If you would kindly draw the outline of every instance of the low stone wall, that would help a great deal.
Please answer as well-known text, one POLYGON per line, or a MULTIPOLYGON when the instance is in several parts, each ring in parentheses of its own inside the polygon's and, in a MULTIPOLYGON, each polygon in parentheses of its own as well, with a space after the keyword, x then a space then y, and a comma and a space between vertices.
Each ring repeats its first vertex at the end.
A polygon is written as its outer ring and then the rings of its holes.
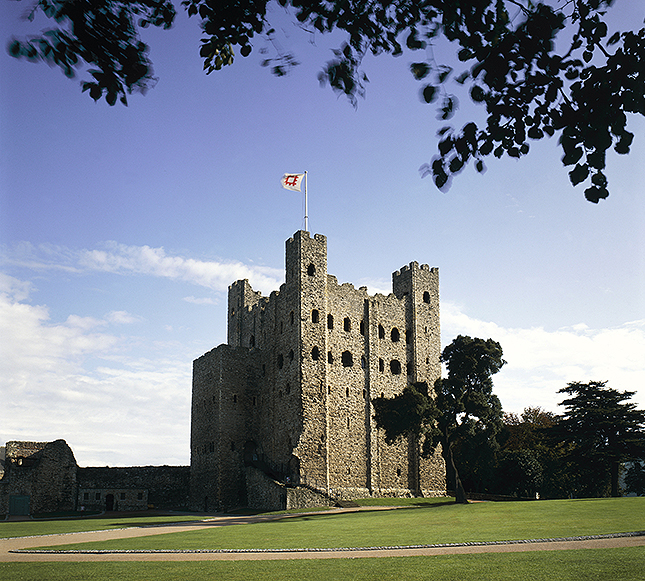
POLYGON ((189 466, 146 466, 142 467, 105 468, 90 467, 78 469, 78 503, 89 509, 96 503, 105 511, 107 495, 111 494, 118 510, 140 510, 151 506, 155 508, 170 509, 184 508, 188 506, 190 470, 189 466))

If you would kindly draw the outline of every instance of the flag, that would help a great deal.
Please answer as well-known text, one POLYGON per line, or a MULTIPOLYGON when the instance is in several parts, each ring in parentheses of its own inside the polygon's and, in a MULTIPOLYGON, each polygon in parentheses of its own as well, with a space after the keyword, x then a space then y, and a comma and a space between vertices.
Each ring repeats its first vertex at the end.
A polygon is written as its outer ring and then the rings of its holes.
POLYGON ((281 179, 281 184, 283 188, 294 191, 302 191, 301 188, 302 181, 305 175, 304 173, 294 174, 285 173, 281 179))

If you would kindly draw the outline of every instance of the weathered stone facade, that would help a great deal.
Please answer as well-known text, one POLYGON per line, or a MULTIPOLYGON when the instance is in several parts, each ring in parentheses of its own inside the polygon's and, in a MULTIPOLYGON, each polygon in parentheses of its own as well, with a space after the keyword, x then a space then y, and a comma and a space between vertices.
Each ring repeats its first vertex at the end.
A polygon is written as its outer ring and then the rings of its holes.
POLYGON ((6 443, 5 473, 0 481, 0 513, 27 514, 33 513, 75 510, 77 466, 73 453, 64 440, 57 440, 53 442, 27 442, 11 441, 6 443))
POLYGON ((63 439, 52 442, 37 442, 11 441, 6 444, 5 472, 0 481, 0 514, 27 514, 83 510, 116 511, 144 510, 150 507, 180 509, 188 506, 189 466, 153 466, 118 468, 79 468, 72 451, 63 439))
POLYGON ((402 391, 407 384, 424 381, 431 386, 440 375, 440 334, 438 269, 412 263, 393 274, 393 294, 369 296, 365 286, 358 289, 327 274, 326 237, 299 230, 286 244, 286 279, 280 290, 265 298, 244 280, 234 282, 228 290, 228 341, 194 361, 191 430, 191 509, 208 510, 244 505, 278 508, 315 496, 329 500, 376 496, 444 495, 445 491, 445 468, 440 453, 429 459, 421 459, 416 446, 403 441, 389 447, 374 423, 371 400, 381 395, 392 396, 402 391), (251 476, 254 469, 264 474, 251 476))

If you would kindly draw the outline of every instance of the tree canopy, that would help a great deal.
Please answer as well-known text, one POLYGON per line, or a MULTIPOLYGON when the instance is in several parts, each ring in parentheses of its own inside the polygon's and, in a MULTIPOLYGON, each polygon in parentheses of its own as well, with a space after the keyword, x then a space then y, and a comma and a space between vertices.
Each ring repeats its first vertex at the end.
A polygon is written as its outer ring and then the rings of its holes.
POLYGON ((447 378, 438 380, 435 384, 433 394, 426 384, 421 383, 409 386, 400 394, 392 398, 379 397, 373 401, 377 426, 385 430, 386 441, 390 443, 400 436, 412 435, 421 440, 424 454, 431 455, 440 444, 446 467, 447 479, 450 487, 454 487, 457 503, 467 502, 454 453, 455 446, 460 443, 466 449, 470 443, 480 456, 489 448, 496 448, 496 436, 502 428, 502 410, 500 401, 492 392, 493 385, 491 376, 499 371, 504 364, 501 346, 491 339, 485 340, 460 335, 443 350, 441 358, 448 370, 447 378))
POLYGON ((635 393, 627 391, 622 392, 606 387, 606 381, 591 381, 587 383, 572 382, 558 392, 571 396, 559 404, 565 407, 565 413, 559 417, 557 423, 550 429, 553 441, 569 445, 568 458, 574 478, 575 492, 580 496, 603 496, 609 483, 612 496, 619 496, 618 478, 620 464, 627 461, 641 459, 645 453, 645 411, 636 409, 636 404, 628 401, 635 393))
MULTIPOLYGON (((182 0, 181 5, 190 16, 199 17, 203 33, 199 50, 207 74, 233 64, 236 52, 247 57, 263 39, 270 41, 275 32, 266 8, 273 3, 284 7, 303 31, 321 35, 339 32, 346 37, 320 75, 320 79, 354 102, 365 93, 367 77, 361 66, 365 54, 399 56, 406 50, 419 56, 410 66, 411 74, 420 82, 424 101, 435 104, 443 121, 452 119, 459 105, 450 83, 455 80, 474 102, 485 107, 485 122, 467 121, 460 129, 447 124, 438 131, 438 153, 431 162, 421 167, 422 175, 430 175, 439 189, 449 188, 451 178, 471 162, 482 173, 487 156, 520 158, 530 151, 530 142, 557 135, 572 185, 586 183, 585 197, 595 203, 609 195, 606 173, 606 152, 629 153, 634 135, 627 128, 629 114, 645 115, 645 29, 609 32, 606 11, 620 0, 570 0, 566 2, 534 2, 530 0, 380 0, 182 0), (432 48, 447 40, 460 64, 456 69, 448 56, 442 61, 432 48)), ((66 75, 73 78, 76 69, 86 65, 91 78, 82 82, 82 87, 95 101, 104 97, 109 104, 127 103, 127 94, 148 89, 154 81, 148 46, 141 40, 140 29, 151 25, 170 29, 177 12, 171 0, 36 0, 30 16, 39 10, 56 22, 53 27, 25 40, 13 39, 7 48, 12 55, 59 66, 66 75)), ((262 62, 280 77, 298 63, 289 51, 269 56, 262 62)))

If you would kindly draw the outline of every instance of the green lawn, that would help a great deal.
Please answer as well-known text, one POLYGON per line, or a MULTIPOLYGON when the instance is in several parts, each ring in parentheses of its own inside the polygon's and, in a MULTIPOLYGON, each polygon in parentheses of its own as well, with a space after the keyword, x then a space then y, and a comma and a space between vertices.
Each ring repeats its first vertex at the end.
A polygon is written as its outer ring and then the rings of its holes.
POLYGON ((580 500, 562 500, 531 502, 478 503, 462 505, 437 501, 395 510, 372 510, 350 513, 330 513, 297 515, 279 520, 239 526, 229 526, 131 539, 69 545, 68 548, 115 549, 158 549, 249 548, 315 548, 387 546, 561 537, 636 531, 645 529, 645 498, 631 498, 580 500))
POLYGON ((49 563, 0 563, 0 581, 6 581, 201 581, 211 579, 219 581, 245 581, 257 579, 268 581, 288 579, 314 581, 390 581, 642 581, 645 568, 645 547, 624 549, 578 550, 517 553, 359 559, 211 562, 49 563))
POLYGON ((138 516, 134 517, 122 516, 118 517, 82 518, 44 520, 40 518, 36 520, 9 522, 0 521, 0 538, 4 538, 77 532, 112 529, 136 526, 144 526, 166 522, 179 522, 204 518, 196 515, 175 515, 173 516, 138 516))
MULTIPOLYGON (((107 542, 79 544, 75 547, 132 549, 318 547, 371 546, 442 543, 467 541, 554 537, 634 531, 645 529, 645 498, 569 500, 528 502, 456 504, 440 500, 406 500, 407 508, 390 511, 373 510, 357 513, 298 514, 280 521, 212 528, 205 530, 107 542)), ((645 547, 618 549, 548 551, 515 553, 411 557, 265 561, 203 562, 8 563, 0 563, 0 581, 42 580, 55 581, 84 580, 127 581, 180 579, 184 581, 215 579, 219 581, 257 579, 304 579, 308 581, 357 580, 507 581, 520 579, 524 581, 642 581, 645 568, 645 547)), ((0 528, 14 524, 31 525, 30 534, 43 534, 43 527, 53 523, 33 522, 23 523, 1 523, 0 528)), ((126 519, 107 519, 111 526, 123 526, 126 519)), ((150 525, 159 520, 148 518, 150 525)))

